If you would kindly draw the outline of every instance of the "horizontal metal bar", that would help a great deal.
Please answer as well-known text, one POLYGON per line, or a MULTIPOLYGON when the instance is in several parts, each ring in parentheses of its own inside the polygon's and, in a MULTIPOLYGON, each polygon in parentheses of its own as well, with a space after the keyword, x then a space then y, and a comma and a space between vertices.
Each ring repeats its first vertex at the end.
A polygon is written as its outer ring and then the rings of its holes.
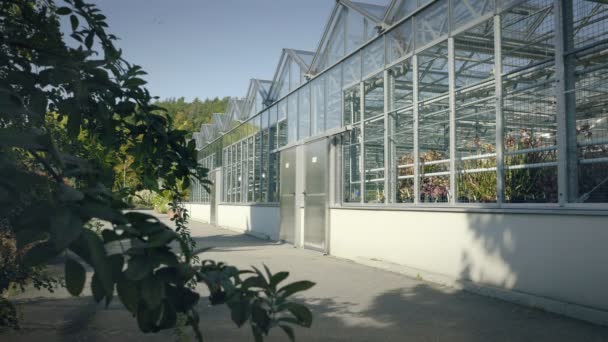
POLYGON ((445 163, 449 163, 450 161, 450 159, 445 159, 441 160, 438 160, 425 162, 421 162, 420 165, 420 166, 431 165, 441 164, 445 163))
POLYGON ((496 153, 489 153, 487 154, 475 155, 463 157, 459 158, 458 160, 464 161, 469 160, 488 159, 489 158, 496 157, 496 153))
POLYGON ((543 162, 545 163, 527 164, 517 165, 513 165, 505 166, 506 169, 510 170, 529 169, 536 168, 549 167, 553 167, 557 166, 557 162, 543 162))
POLYGON ((525 149, 505 152, 505 155, 510 155, 508 156, 537 152, 553 151, 557 149, 557 146, 549 146, 545 147, 542 147, 525 149))
POLYGON ((608 162, 608 157, 603 157, 601 158, 595 158, 583 159, 579 159, 579 163, 582 164, 591 164, 600 163, 604 163, 608 162))
POLYGON ((438 176, 450 175, 450 171, 444 171, 442 172, 424 173, 421 172, 420 175, 421 177, 425 177, 438 176))
POLYGON ((459 170, 460 173, 473 173, 486 172, 495 171, 498 169, 495 167, 488 167, 490 168, 485 168, 467 169, 459 170))

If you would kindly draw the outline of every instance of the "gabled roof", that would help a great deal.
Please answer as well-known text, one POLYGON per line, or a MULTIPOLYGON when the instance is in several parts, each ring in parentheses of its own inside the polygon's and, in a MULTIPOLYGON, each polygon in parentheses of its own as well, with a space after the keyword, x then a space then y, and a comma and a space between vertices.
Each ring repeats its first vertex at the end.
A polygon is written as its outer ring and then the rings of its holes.
POLYGON ((246 121, 248 114, 245 110, 245 101, 244 99, 232 97, 230 98, 226 109, 226 113, 231 116, 234 120, 241 121, 246 121))
POLYGON ((269 96, 270 91, 272 82, 267 80, 255 79, 251 79, 246 97, 244 101, 243 108, 243 114, 244 118, 242 122, 256 114, 264 108, 268 102, 269 96))
POLYGON ((313 52, 285 48, 282 51, 273 79, 268 98, 271 102, 281 97, 282 97, 285 87, 283 86, 287 84, 287 91, 293 90, 303 81, 303 77, 306 76, 311 64, 314 54, 313 52), (293 79, 294 75, 290 74, 292 69, 297 69, 298 71, 297 79, 293 79))
POLYGON ((406 16, 410 14, 417 9, 417 5, 416 1, 408 0, 392 0, 386 11, 386 12, 383 18, 384 25, 390 25, 398 21, 406 16))
POLYGON ((387 26, 383 22, 387 7, 379 5, 370 4, 347 0, 337 0, 325 28, 309 70, 309 74, 313 75, 320 72, 373 37, 370 32, 375 31, 374 36, 387 26))

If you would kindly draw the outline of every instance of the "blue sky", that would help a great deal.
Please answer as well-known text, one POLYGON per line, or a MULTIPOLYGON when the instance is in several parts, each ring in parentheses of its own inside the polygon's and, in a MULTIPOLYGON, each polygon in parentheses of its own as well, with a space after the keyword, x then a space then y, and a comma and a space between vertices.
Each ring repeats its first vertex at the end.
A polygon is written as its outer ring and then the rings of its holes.
POLYGON ((124 51, 127 60, 140 65, 149 73, 147 79, 151 93, 162 98, 183 96, 187 99, 245 95, 250 78, 271 79, 283 47, 315 51, 324 27, 336 0, 102 0, 97 3, 107 17, 111 32, 121 38, 118 44, 124 51))

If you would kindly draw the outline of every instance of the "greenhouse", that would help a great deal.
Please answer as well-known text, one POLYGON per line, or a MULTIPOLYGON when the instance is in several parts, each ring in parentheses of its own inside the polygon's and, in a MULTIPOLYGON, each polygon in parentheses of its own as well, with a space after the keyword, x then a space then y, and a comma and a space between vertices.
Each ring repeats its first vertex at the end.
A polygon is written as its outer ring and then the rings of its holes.
POLYGON ((402 271, 441 283, 481 289, 489 294, 588 319, 608 321, 608 270, 606 266, 608 233, 608 2, 601 0, 392 0, 387 6, 337 0, 315 52, 284 48, 272 80, 251 79, 246 97, 231 99, 226 113, 219 113, 194 136, 202 165, 209 168, 214 185, 210 193, 194 183, 189 206, 193 218, 224 227, 380 267, 395 265, 402 271))

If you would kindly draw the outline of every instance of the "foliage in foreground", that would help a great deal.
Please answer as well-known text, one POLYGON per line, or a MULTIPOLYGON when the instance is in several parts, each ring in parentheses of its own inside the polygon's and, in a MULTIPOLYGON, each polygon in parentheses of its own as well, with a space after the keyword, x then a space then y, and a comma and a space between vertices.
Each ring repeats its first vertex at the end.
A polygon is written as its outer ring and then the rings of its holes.
MULTIPOLYGON (((82 293, 86 279, 85 264, 93 269, 91 291, 95 300, 109 305, 116 296, 134 316, 142 332, 155 332, 176 327, 179 315, 192 328, 198 340, 202 340, 196 304, 202 300, 193 287, 201 281, 209 288, 211 305, 225 304, 230 308, 233 321, 239 326, 248 322, 257 341, 278 325, 293 340, 293 326, 310 326, 313 317, 307 307, 289 300, 293 294, 313 287, 313 283, 305 281, 279 286, 288 276, 287 272, 243 271, 231 266, 207 260, 200 262, 195 244, 186 226, 188 215, 182 204, 182 188, 188 188, 191 177, 208 186, 207 170, 197 164, 194 143, 185 139, 186 131, 172 129, 171 121, 155 106, 142 78, 145 73, 141 68, 124 60, 114 44, 116 37, 106 32, 105 16, 94 6, 79 0, 66 0, 61 8, 52 1, 9 0, 0 2, 0 175, 0 216, 19 257, 18 265, 30 271, 40 268, 60 255, 65 257, 65 281, 68 291, 75 296, 82 293), (174 219, 175 229, 171 229, 153 216, 128 211, 127 199, 141 189, 171 194, 170 210, 182 213, 174 219), (137 188, 116 188, 116 167, 112 159, 125 160, 128 155, 130 172, 137 176, 137 188), (73 43, 66 44, 60 28, 62 19, 70 26, 73 43), (89 228, 98 220, 107 224, 100 232, 89 228), (178 253, 172 246, 175 241, 181 247, 178 253)), ((17 279, 2 273, 0 292, 5 292, 17 279)), ((7 314, 9 324, 14 309, 9 302, 3 301, 1 312, 7 314)))

